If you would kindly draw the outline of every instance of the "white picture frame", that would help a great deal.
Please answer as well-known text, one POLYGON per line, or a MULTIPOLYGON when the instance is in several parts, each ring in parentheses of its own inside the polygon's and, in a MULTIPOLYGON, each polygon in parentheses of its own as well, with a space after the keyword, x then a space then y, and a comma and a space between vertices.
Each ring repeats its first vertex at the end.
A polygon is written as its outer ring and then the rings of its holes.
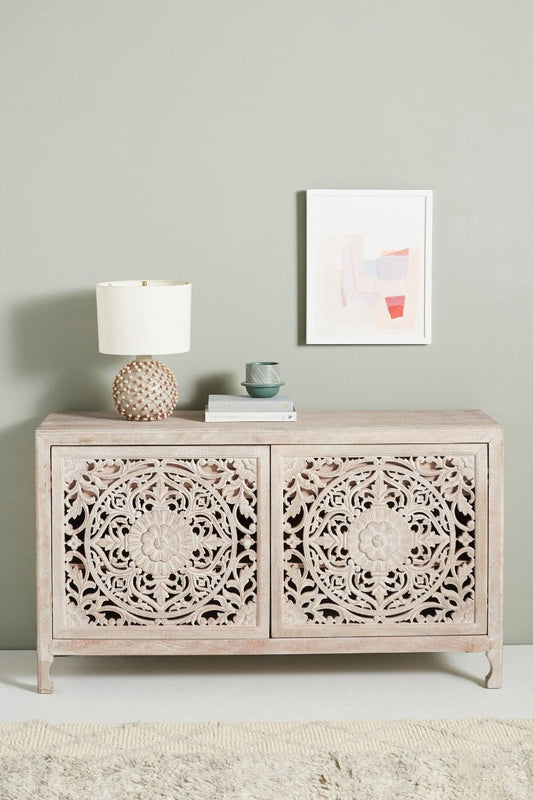
POLYGON ((427 344, 431 342, 431 276, 432 190, 307 190, 306 195, 307 204, 306 309, 306 343, 311 344, 427 344))

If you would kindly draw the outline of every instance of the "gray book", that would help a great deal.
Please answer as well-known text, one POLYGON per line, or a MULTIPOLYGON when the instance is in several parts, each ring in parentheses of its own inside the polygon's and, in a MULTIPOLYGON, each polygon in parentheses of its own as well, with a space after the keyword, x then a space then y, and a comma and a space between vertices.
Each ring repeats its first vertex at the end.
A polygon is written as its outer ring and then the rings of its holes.
POLYGON ((209 395, 207 410, 213 412, 250 413, 267 412, 290 412, 294 410, 294 404, 291 396, 279 394, 271 398, 253 398, 246 395, 209 395))

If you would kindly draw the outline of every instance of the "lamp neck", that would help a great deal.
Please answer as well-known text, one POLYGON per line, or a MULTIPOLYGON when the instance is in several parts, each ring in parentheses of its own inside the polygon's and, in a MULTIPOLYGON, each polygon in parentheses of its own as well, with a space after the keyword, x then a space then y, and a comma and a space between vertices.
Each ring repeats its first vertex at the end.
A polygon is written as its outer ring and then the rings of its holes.
POLYGON ((153 360, 151 355, 137 355, 135 359, 135 361, 142 362, 149 361, 153 360))

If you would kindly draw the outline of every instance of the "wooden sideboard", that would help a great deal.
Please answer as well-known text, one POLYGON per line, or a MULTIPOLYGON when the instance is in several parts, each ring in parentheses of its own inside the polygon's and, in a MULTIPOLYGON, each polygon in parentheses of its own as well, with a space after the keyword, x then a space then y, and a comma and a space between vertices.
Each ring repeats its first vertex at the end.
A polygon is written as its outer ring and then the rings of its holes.
POLYGON ((50 668, 55 655, 340 653, 414 651, 486 651, 490 666, 486 686, 501 686, 502 628, 502 434, 500 426, 481 411, 301 412, 294 423, 204 423, 203 412, 183 412, 159 422, 132 423, 110 413, 66 413, 49 415, 36 431, 38 661, 38 690, 51 693, 50 668))

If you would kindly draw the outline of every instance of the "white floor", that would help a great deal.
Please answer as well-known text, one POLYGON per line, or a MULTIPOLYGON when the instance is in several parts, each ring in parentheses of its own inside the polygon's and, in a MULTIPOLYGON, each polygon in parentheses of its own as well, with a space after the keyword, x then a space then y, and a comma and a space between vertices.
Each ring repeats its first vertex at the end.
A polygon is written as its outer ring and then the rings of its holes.
POLYGON ((51 672, 56 686, 53 695, 38 695, 35 686, 35 654, 31 651, 0 651, 0 722, 40 719, 52 722, 217 721, 357 720, 486 717, 510 718, 533 717, 533 646, 509 646, 505 648, 503 689, 485 690, 482 680, 489 667, 484 654, 428 654, 296 656, 118 658, 114 657, 57 657, 51 672))

